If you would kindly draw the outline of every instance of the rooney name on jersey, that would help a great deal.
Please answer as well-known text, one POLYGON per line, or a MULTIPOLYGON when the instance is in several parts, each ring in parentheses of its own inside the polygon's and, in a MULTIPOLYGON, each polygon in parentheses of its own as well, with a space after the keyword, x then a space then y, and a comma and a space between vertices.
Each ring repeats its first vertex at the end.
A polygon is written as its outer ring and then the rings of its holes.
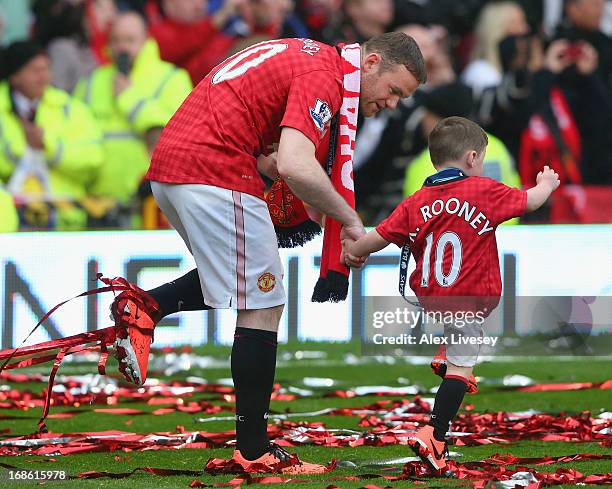
POLYGON ((485 214, 479 211, 476 207, 466 200, 461 203, 459 199, 452 197, 447 200, 437 199, 430 205, 423 205, 419 209, 423 218, 423 222, 425 223, 434 216, 436 216, 444 212, 455 216, 468 222, 472 228, 480 230, 476 233, 480 236, 487 232, 494 230, 494 227, 490 227, 490 221, 485 214))

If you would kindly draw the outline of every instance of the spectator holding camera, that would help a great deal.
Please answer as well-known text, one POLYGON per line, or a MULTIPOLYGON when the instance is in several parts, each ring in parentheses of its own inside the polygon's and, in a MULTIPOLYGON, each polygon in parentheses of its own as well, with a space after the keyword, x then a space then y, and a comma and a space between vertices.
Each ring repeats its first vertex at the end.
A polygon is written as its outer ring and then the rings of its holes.
POLYGON ((543 51, 540 39, 511 36, 500 41, 500 57, 505 71, 500 85, 483 90, 478 99, 477 117, 491 132, 502 138, 519 162, 519 171, 523 182, 529 182, 537 165, 547 164, 560 174, 561 184, 605 183, 610 181, 612 164, 610 104, 604 84, 596 73, 598 62, 597 51, 587 43, 573 43, 564 39, 555 40, 543 51))
POLYGON ((566 0, 564 9, 565 17, 553 38, 558 39, 566 39, 575 45, 578 50, 581 42, 585 42, 594 47, 597 52, 599 61, 597 71, 607 85, 612 91, 612 39, 601 31, 601 26, 605 4, 605 0, 566 0))
POLYGON ((105 161, 91 189, 92 194, 99 197, 110 197, 125 205, 135 193, 149 165, 149 153, 154 146, 161 130, 192 88, 188 73, 160 59, 157 45, 154 40, 148 38, 144 19, 134 11, 118 15, 111 29, 110 45, 113 63, 97 68, 90 77, 79 82, 74 95, 89 106, 97 118, 102 129, 105 161))

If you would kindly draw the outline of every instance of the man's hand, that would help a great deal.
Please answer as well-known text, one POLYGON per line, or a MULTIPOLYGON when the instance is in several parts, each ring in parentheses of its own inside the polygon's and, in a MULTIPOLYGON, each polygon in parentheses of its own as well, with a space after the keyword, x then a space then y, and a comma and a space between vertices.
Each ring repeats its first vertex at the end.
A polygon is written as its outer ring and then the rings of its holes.
POLYGON ((40 150, 44 149, 44 130, 36 124, 25 119, 21 119, 21 124, 24 131, 25 137, 27 143, 31 148, 40 150))
POLYGON ((115 96, 118 96, 124 91, 132 85, 132 83, 128 76, 121 73, 117 73, 113 81, 113 92, 115 96))
POLYGON ((580 49, 580 54, 576 60, 576 68, 579 73, 583 75, 587 76, 597 69, 598 65, 598 54, 594 47, 589 44, 585 42, 580 42, 578 45, 580 49))
POLYGON ((362 236, 366 234, 365 228, 361 222, 355 222, 355 223, 343 225, 341 231, 340 236, 341 240, 345 239, 349 239, 353 241, 357 240, 362 236))
POLYGON ((566 54, 570 44, 566 39, 560 39, 551 43, 545 54, 544 64, 546 68, 554 73, 559 73, 572 64, 573 60, 566 54))
POLYGON ((545 165, 543 170, 539 172, 536 178, 536 183, 539 185, 546 185, 550 187, 551 192, 555 190, 560 185, 559 175, 553 170, 545 165))
POLYGON ((274 181, 279 175, 277 167, 277 153, 275 152, 269 155, 260 155, 257 159, 257 167, 258 171, 274 181))
POLYGON ((366 234, 364 227, 361 223, 354 223, 356 224, 342 226, 340 237, 342 244, 341 262, 352 268, 361 268, 363 267, 368 256, 361 257, 351 254, 349 250, 353 243, 362 236, 366 234))

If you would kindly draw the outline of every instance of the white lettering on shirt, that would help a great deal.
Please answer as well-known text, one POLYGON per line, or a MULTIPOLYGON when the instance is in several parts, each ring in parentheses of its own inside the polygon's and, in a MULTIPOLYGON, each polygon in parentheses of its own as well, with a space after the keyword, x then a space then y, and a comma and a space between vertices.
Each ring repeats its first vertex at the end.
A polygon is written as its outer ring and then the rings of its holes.
POLYGON ((467 201, 460 202, 459 199, 452 197, 445 201, 441 199, 437 199, 430 205, 424 205, 420 207, 420 211, 423 218, 423 222, 425 223, 434 216, 440 215, 443 212, 464 219, 473 228, 479 230, 477 235, 481 236, 485 233, 494 230, 494 227, 490 226, 491 222, 484 213, 477 211, 476 207, 467 201))
POLYGON ((320 51, 320 47, 315 41, 308 39, 302 39, 303 45, 301 52, 303 52, 311 56, 313 56, 320 51))

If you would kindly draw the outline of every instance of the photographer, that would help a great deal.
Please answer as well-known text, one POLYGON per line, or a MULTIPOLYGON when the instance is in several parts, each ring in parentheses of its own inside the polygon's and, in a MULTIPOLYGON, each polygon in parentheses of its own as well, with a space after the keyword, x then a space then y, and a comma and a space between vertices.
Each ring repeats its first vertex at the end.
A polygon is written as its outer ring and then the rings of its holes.
POLYGON ((539 38, 527 36, 511 36, 500 41, 500 55, 504 69, 504 74, 500 85, 485 89, 477 99, 477 117, 488 129, 503 140, 520 163, 519 168, 523 181, 530 181, 533 170, 537 165, 548 164, 559 173, 562 183, 587 183, 602 184, 610 181, 612 164, 609 134, 612 130, 610 118, 610 103, 603 83, 595 73, 598 66, 598 58, 595 49, 585 42, 573 43, 563 39, 553 41, 544 53, 539 38))
POLYGON ((599 65, 597 71, 607 85, 609 90, 612 90, 612 39, 601 30, 601 24, 604 13, 605 0, 566 0, 564 9, 565 18, 557 29, 554 39, 567 39, 572 42, 585 41, 596 49, 599 60, 599 65))

